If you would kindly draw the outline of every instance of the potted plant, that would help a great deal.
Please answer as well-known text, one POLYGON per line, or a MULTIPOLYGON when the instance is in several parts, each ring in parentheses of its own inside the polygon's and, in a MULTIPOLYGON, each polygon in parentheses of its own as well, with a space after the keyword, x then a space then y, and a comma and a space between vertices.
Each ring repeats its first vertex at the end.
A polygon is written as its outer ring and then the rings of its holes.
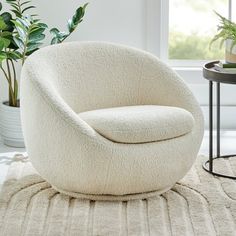
MULTIPOLYGON (((43 44, 45 37, 45 31, 49 28, 46 24, 41 22, 36 15, 30 14, 28 12, 36 7, 31 4, 31 0, 6 0, 6 4, 10 4, 11 10, 0 14, 0 69, 8 84, 8 89, 9 99, 2 102, 0 114, 1 122, 1 132, 5 144, 16 147, 24 147, 24 142, 21 128, 19 90, 18 79, 16 71, 16 63, 20 63, 23 65, 27 57, 40 48, 43 44)), ((82 21, 84 16, 87 4, 79 7, 78 8, 72 18, 68 20, 68 32, 63 32, 56 28, 52 28, 50 32, 52 36, 51 44, 56 44, 61 43, 68 38, 82 21)), ((2 10, 2 5, 0 2, 0 13, 2 10)))
POLYGON ((231 63, 236 63, 236 24, 230 20, 220 15, 219 13, 215 12, 218 16, 220 19, 220 23, 218 26, 218 32, 214 37, 211 42, 210 45, 216 41, 219 40, 221 40, 220 47, 222 47, 225 42, 226 47, 225 54, 225 58, 226 62, 231 63))

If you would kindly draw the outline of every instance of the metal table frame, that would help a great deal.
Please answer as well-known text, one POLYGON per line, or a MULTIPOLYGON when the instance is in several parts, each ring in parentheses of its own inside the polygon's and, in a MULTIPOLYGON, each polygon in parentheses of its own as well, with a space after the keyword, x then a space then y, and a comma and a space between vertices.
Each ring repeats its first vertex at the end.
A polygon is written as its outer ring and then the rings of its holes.
POLYGON ((228 155, 221 155, 220 148, 220 115, 221 117, 220 110, 220 83, 236 84, 236 74, 223 73, 215 71, 213 68, 215 63, 218 63, 218 61, 214 61, 214 62, 207 63, 203 68, 203 74, 205 78, 209 80, 209 160, 208 160, 204 163, 203 164, 203 168, 208 172, 216 176, 228 178, 232 179, 236 179, 236 176, 228 175, 214 171, 214 165, 213 167, 214 160, 222 158, 229 158, 235 156, 236 156, 236 154, 228 155), (216 82, 216 157, 213 157, 213 82, 216 82))

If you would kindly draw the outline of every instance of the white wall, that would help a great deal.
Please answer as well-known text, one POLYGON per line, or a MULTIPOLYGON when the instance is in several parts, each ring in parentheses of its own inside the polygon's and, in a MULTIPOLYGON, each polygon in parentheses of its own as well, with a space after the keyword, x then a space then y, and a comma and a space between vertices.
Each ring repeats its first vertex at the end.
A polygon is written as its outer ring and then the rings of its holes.
MULTIPOLYGON (((132 45, 132 46, 144 48, 146 43, 145 34, 145 21, 146 15, 145 5, 145 0, 128 0, 130 1, 122 0, 117 1, 115 0, 88 0, 89 4, 87 10, 84 22, 80 25, 78 29, 69 40, 103 40, 132 45)), ((37 3, 40 17, 52 27, 57 26, 61 29, 65 29, 66 25, 66 21, 73 13, 79 4, 80 5, 85 3, 88 1, 68 0, 41 0, 37 3)))

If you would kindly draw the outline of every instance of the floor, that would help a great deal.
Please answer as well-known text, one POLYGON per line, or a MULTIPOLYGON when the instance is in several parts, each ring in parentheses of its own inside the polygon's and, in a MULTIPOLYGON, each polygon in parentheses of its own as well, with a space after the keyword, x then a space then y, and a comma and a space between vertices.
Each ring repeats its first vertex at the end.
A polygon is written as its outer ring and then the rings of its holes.
MULTIPOLYGON (((0 186, 1 186, 4 180, 7 173, 8 168, 12 161, 12 158, 15 154, 20 153, 26 154, 25 149, 21 148, 12 148, 7 146, 3 144, 2 140, 0 138, 0 186)), ((231 154, 236 153, 236 131, 222 131, 221 134, 221 153, 227 154, 231 154)), ((202 154, 207 155, 208 153, 208 140, 209 136, 207 131, 206 130, 204 137, 202 145, 199 154, 202 154)))

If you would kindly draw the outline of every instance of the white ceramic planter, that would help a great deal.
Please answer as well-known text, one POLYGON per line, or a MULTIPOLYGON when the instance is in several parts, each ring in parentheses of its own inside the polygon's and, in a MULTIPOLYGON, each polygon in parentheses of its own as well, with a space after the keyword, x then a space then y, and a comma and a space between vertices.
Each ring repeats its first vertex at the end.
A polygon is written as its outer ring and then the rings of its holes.
POLYGON ((1 103, 0 113, 1 129, 1 133, 4 143, 5 144, 9 146, 16 147, 25 147, 24 142, 21 124, 20 112, 20 108, 18 107, 12 107, 7 105, 7 102, 2 102, 4 103, 1 103))
POLYGON ((236 46, 233 47, 232 52, 231 50, 232 40, 228 39, 227 41, 226 39, 226 49, 225 58, 226 62, 231 63, 236 63, 236 46))

